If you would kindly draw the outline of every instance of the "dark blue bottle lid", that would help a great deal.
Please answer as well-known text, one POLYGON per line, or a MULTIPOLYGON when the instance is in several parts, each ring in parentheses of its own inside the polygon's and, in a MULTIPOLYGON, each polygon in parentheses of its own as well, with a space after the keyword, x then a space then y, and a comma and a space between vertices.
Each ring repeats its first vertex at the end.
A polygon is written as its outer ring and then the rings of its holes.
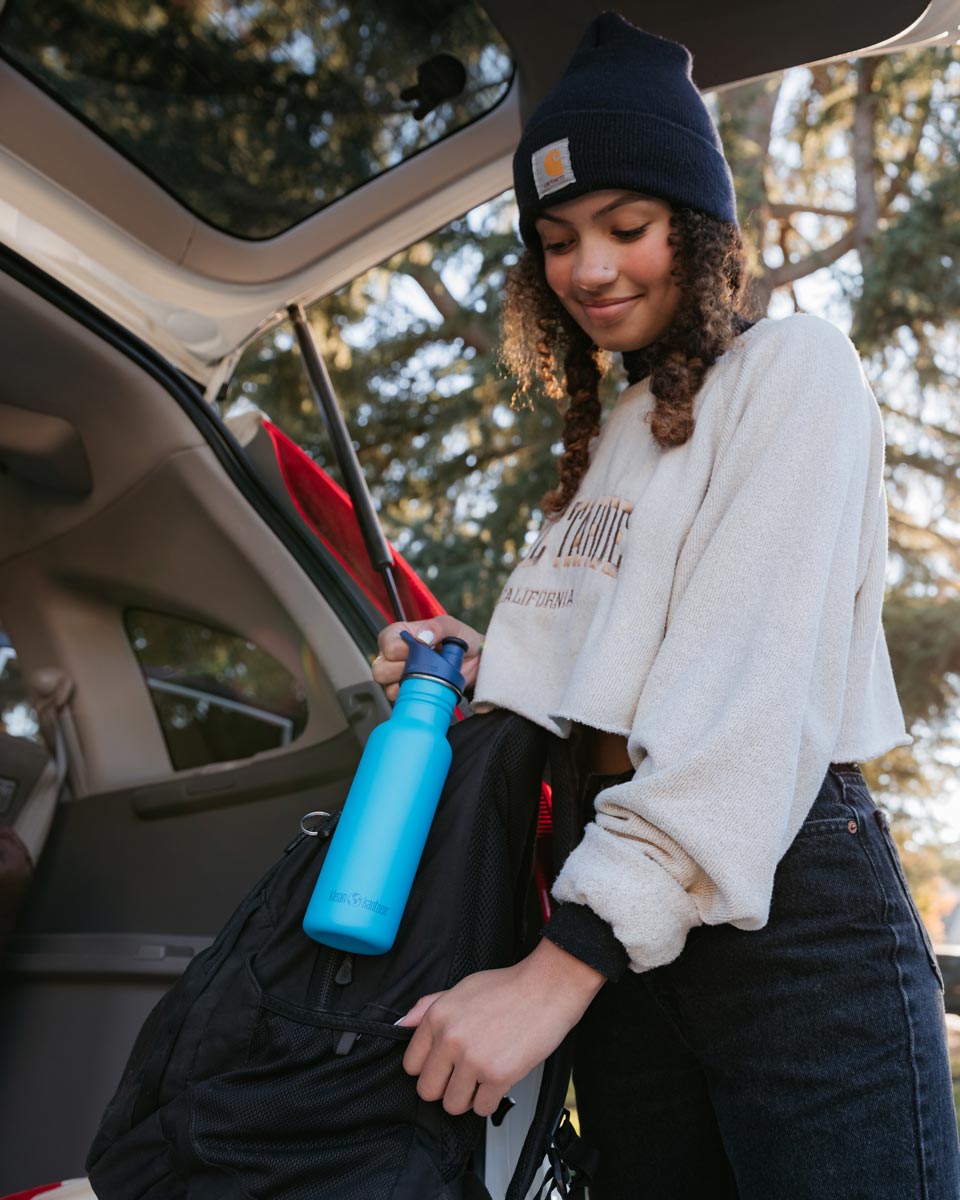
POLYGON ((409 654, 401 681, 408 677, 426 677, 435 679, 454 689, 461 697, 465 684, 461 671, 463 657, 469 645, 463 640, 453 637, 443 638, 436 649, 429 645, 416 639, 404 629, 399 635, 408 643, 409 654))

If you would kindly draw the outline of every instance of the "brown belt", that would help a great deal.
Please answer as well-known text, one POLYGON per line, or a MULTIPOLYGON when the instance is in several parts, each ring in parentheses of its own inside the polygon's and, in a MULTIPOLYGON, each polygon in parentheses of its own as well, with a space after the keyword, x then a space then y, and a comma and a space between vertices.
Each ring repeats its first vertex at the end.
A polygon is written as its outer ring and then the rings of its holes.
POLYGON ((830 763, 829 768, 838 772, 851 772, 860 774, 861 772, 859 764, 854 762, 846 763, 830 763))

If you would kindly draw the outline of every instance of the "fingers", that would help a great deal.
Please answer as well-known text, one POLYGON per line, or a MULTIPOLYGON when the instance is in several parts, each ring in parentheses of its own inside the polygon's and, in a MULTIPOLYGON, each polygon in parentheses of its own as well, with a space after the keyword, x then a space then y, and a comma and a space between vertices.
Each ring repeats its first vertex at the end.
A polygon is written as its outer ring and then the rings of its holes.
POLYGON ((417 1092, 424 1100, 437 1100, 443 1096, 455 1065, 454 1058, 449 1047, 443 1046, 443 1024, 430 1018, 429 1011, 442 993, 436 993, 422 998, 397 1024, 405 1026, 416 1024, 416 1029, 402 1060, 404 1069, 408 1074, 418 1076, 417 1092))
POLYGON ((501 1089, 500 1085, 494 1085, 481 1083, 478 1087, 473 1099, 471 1107, 476 1114, 483 1117, 491 1116, 498 1108, 501 1101, 509 1088, 501 1089))
POLYGON ((413 1045, 426 1031, 422 1026, 415 1035, 402 1062, 408 1073, 418 1075, 417 1094, 426 1101, 441 1101, 445 1111, 455 1116, 473 1110, 479 1115, 485 1116, 495 1111, 507 1089, 505 1082, 485 1083, 480 1079, 478 1067, 462 1049, 454 1049, 442 1040, 431 1039, 426 1050, 427 1038, 418 1046, 413 1045))
POLYGON ((409 649, 401 634, 404 630, 427 644, 436 646, 445 637, 459 637, 467 643, 468 648, 464 656, 463 673, 466 685, 470 687, 475 681, 483 642, 482 635, 464 623, 445 613, 426 620, 393 623, 381 629, 378 639, 379 652, 372 665, 372 674, 375 681, 384 687, 387 697, 396 700, 409 649))
POLYGON ((388 698, 395 700, 399 689, 399 685, 410 649, 400 635, 401 631, 407 631, 428 645, 433 645, 439 640, 433 621, 427 622, 395 623, 384 628, 378 637, 379 653, 372 666, 372 673, 374 680, 385 688, 388 698))
MULTIPOLYGON (((455 1064, 446 1056, 433 1052, 427 1059, 419 1075, 416 1088, 418 1094, 423 1100, 436 1101, 443 1099, 446 1108, 446 1093, 455 1070, 455 1064)), ((473 1086, 468 1091, 472 1099, 473 1086)), ((461 1080, 461 1092, 463 1088, 461 1080)), ((469 1107, 469 1099, 466 1106, 469 1107)))
POLYGON ((383 628, 378 635, 379 654, 388 661, 404 662, 408 654, 408 647, 401 636, 401 632, 407 632, 430 645, 436 645, 444 635, 439 618, 433 618, 423 621, 395 622, 383 628))
POLYGON ((426 1101, 442 1101, 444 1110, 454 1116, 472 1110, 484 1117, 494 1112, 509 1087, 505 1081, 484 1082, 480 1078, 480 1066, 461 1042, 447 1033, 443 1018, 431 1017, 430 1010, 443 993, 436 993, 422 998, 397 1024, 403 1026, 418 1026, 403 1058, 403 1067, 409 1074, 418 1076, 417 1093, 426 1101))
POLYGON ((433 1044, 433 1029, 429 1023, 424 1024, 424 1019, 430 1007, 443 993, 434 993, 421 998, 414 1007, 397 1022, 398 1026, 408 1027, 416 1026, 415 1033, 408 1046, 403 1058, 403 1066, 407 1073, 413 1075, 420 1074, 430 1054, 433 1044))
POLYGON ((515 966, 470 974, 446 992, 419 1001, 401 1023, 418 1023, 403 1062, 408 1073, 419 1076, 417 1091, 424 1100, 442 1100, 445 1110, 455 1114, 471 1109, 483 1117, 494 1112, 508 1089, 560 1044, 604 982, 601 975, 546 941, 530 955, 515 966))
POLYGON ((473 1107, 474 1101, 479 1085, 476 1075, 462 1064, 453 1069, 441 1094, 444 1110, 452 1115, 459 1115, 467 1112, 473 1107))
POLYGON ((421 997, 417 1002, 395 1025, 402 1027, 417 1027, 430 1007, 443 993, 439 992, 421 997))

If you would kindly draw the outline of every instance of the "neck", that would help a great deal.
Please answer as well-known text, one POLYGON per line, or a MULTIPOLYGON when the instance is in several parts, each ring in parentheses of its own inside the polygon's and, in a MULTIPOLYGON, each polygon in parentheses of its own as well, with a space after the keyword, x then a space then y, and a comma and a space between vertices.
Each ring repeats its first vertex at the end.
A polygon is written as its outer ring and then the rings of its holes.
MULTIPOLYGON (((649 345, 632 350, 622 352, 622 361, 630 385, 641 381, 649 376, 657 364, 666 342, 666 338, 649 345)), ((741 334, 751 327, 755 322, 748 319, 740 314, 736 314, 737 335, 741 334)))
POLYGON ((641 381, 651 374, 657 360, 661 342, 656 342, 649 345, 622 353, 622 360, 629 384, 633 384, 641 381))

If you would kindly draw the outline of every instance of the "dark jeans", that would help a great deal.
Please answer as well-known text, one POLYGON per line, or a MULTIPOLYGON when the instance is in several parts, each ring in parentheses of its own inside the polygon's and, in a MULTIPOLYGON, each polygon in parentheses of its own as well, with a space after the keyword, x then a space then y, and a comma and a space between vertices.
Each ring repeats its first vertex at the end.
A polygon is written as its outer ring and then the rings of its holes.
MULTIPOLYGON (((675 962, 604 987, 579 1025, 574 1079, 582 1131, 602 1156, 590 1200, 956 1200, 960 1194, 957 1129, 945 1038, 942 986, 933 952, 909 894, 887 826, 859 772, 831 769, 802 829, 777 869, 769 923, 760 931, 742 931, 728 925, 695 928, 675 962)), ((614 778, 593 776, 587 783, 591 798, 614 778)))

